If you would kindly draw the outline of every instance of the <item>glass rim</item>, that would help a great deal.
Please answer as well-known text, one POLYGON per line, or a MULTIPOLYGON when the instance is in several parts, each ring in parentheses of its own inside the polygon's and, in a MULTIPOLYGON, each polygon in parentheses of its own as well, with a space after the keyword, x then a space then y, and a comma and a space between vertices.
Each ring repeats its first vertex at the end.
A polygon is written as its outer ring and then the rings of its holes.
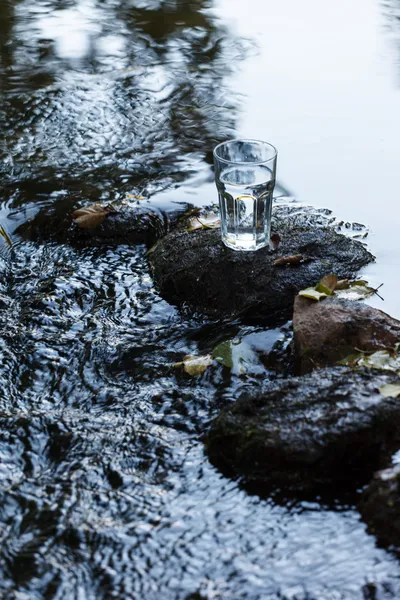
POLYGON ((275 146, 268 142, 262 140, 246 138, 233 138, 220 143, 215 147, 213 151, 213 155, 217 160, 227 164, 246 165, 261 165, 269 162, 277 158, 278 152, 275 146), (255 143, 267 146, 273 150, 273 155, 267 159, 263 160, 255 161, 238 161, 228 160, 221 157, 217 154, 219 148, 233 142, 242 142, 255 143))

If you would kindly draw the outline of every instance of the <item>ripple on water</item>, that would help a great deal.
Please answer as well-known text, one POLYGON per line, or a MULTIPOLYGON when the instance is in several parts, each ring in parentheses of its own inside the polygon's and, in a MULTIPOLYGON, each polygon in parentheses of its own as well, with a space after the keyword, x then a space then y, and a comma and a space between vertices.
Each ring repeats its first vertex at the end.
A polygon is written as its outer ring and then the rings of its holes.
MULTIPOLYGON (((149 274, 143 246, 85 247, 24 241, 13 235, 13 248, 0 253, 0 596, 5 599, 46 598, 180 600, 216 599, 259 600, 351 600, 400 598, 400 570, 394 556, 379 549, 352 507, 261 499, 244 491, 239 483, 222 477, 205 458, 201 436, 216 412, 247 389, 274 375, 261 354, 290 340, 290 326, 266 331, 266 326, 238 321, 210 323, 180 312, 160 298, 149 274), (219 343, 234 339, 247 349, 247 375, 214 363, 201 378, 192 379, 172 366, 186 354, 209 354, 219 343)), ((2 43, 0 57, 0 116, 5 134, 1 148, 2 214, 11 232, 43 208, 60 200, 68 213, 70 202, 122 199, 133 190, 157 195, 154 202, 166 203, 164 189, 196 172, 190 183, 173 192, 172 197, 204 205, 211 194, 209 147, 234 133, 238 104, 230 91, 227 76, 251 45, 235 37, 214 15, 207 0, 134 2, 78 0, 60 4, 52 0, 5 2, 0 4, 2 43)), ((313 212, 313 223, 338 225, 345 231, 362 236, 366 231, 336 223, 331 214, 313 212)), ((298 206, 289 206, 287 217, 295 219, 298 206)))

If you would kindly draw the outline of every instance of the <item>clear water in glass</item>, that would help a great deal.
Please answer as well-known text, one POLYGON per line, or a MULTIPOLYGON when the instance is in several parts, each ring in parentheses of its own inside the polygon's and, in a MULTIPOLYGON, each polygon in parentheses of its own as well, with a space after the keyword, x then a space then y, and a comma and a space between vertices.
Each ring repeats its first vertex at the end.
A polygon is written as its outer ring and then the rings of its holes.
POLYGON ((222 169, 216 182, 219 195, 221 218, 222 239, 227 246, 238 250, 253 251, 263 247, 268 243, 270 236, 272 200, 275 183, 275 174, 267 166, 249 164, 241 167, 230 165, 222 169))

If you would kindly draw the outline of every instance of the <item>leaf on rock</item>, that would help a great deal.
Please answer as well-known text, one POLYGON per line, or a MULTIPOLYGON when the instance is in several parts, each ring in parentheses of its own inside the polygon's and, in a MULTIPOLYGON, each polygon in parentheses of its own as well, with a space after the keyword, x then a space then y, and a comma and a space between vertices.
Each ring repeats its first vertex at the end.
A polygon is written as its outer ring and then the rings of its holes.
POLYGON ((333 274, 329 274, 322 278, 322 279, 316 287, 316 291, 327 295, 328 296, 333 296, 338 280, 337 275, 333 274))
POLYGON ((348 279, 343 279, 345 280, 341 280, 337 281, 336 288, 335 286, 335 291, 344 290, 348 289, 350 287, 350 283, 348 279))
POLYGON ((299 254, 295 255, 293 255, 279 258, 274 261, 274 266, 288 266, 299 265, 304 259, 303 255, 299 254))
POLYGON ((373 295, 377 291, 369 286, 368 287, 368 282, 363 280, 358 280, 360 281, 349 282, 348 287, 338 288, 335 291, 335 296, 339 298, 350 300, 362 300, 367 298, 373 295))
POLYGON ((314 287, 310 287, 299 292, 299 296, 301 296, 315 301, 319 301, 325 298, 329 295, 323 292, 320 292, 314 287))
POLYGON ((389 398, 398 398, 400 395, 400 384, 386 384, 379 388, 379 392, 385 397, 389 398))
POLYGON ((400 358, 397 353, 390 350, 380 350, 373 353, 368 353, 360 351, 347 357, 337 364, 353 367, 367 367, 365 368, 375 369, 400 373, 400 358))
POLYGON ((339 361, 337 364, 343 366, 354 367, 358 366, 359 360, 364 356, 364 352, 356 352, 358 353, 354 353, 339 361))
POLYGON ((387 370, 395 372, 400 370, 400 361, 398 356, 394 357, 392 352, 385 350, 380 350, 372 354, 363 356, 359 362, 359 365, 382 370, 387 370))
POLYGON ((197 215, 191 218, 189 221, 188 231, 191 232, 202 229, 216 229, 220 227, 220 220, 219 216, 214 213, 209 213, 201 215, 197 215))
POLYGON ((278 249, 281 239, 280 235, 277 233, 272 233, 270 239, 270 248, 275 251, 276 250, 278 249))
POLYGON ((187 374, 193 376, 199 376, 203 374, 206 370, 213 362, 213 358, 211 355, 201 356, 188 355, 184 357, 183 362, 175 363, 174 366, 178 368, 182 367, 187 374))
POLYGON ((85 207, 75 210, 72 214, 72 218, 75 223, 79 227, 83 229, 91 229, 95 228, 101 224, 104 220, 106 216, 112 212, 111 208, 99 204, 95 204, 90 206, 85 207))

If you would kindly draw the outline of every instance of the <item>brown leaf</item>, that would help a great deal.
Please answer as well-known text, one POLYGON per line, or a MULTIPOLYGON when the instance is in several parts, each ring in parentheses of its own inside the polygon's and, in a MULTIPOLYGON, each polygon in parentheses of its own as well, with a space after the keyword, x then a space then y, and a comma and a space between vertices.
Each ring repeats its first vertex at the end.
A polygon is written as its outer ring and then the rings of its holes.
POLYGON ((112 210, 109 208, 100 204, 95 204, 90 206, 85 207, 75 210, 72 214, 72 218, 75 223, 79 227, 83 229, 92 229, 96 227, 102 223, 105 218, 112 210))
POLYGON ((331 274, 324 276, 317 286, 316 287, 317 291, 318 291, 325 294, 329 296, 332 295, 336 288, 336 287, 338 280, 337 276, 334 274, 331 274))
POLYGON ((299 254, 297 255, 293 255, 279 258, 274 261, 274 266, 283 266, 296 265, 300 264, 303 260, 304 259, 303 255, 299 254))
POLYGON ((272 233, 270 239, 270 248, 273 250, 277 250, 277 249, 279 246, 281 239, 280 235, 277 233, 272 233))
POLYGON ((339 280, 336 285, 335 290, 335 291, 349 289, 350 285, 350 283, 348 279, 343 279, 345 280, 339 280))

